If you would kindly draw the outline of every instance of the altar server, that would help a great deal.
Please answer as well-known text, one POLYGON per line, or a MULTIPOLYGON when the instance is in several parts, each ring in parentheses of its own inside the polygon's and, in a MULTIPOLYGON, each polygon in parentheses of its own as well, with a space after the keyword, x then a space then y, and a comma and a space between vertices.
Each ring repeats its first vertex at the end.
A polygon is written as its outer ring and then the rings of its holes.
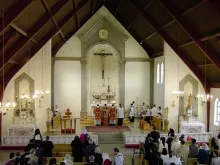
POLYGON ((109 124, 111 125, 115 125, 116 124, 117 112, 116 108, 115 107, 113 103, 112 106, 110 110, 109 111, 109 124))
POLYGON ((119 106, 119 107, 117 111, 118 125, 121 126, 122 126, 124 117, 124 109, 120 103, 119 106))
POLYGON ((154 104, 152 109, 151 110, 151 116, 156 116, 158 111, 155 104, 154 104))
POLYGON ((101 111, 98 103, 97 106, 94 110, 95 119, 94 120, 94 124, 97 126, 101 125, 101 111))
POLYGON ((135 112, 133 104, 131 104, 130 112, 129 113, 129 117, 131 122, 134 122, 134 118, 135 112))
POLYGON ((141 114, 144 110, 145 112, 145 103, 143 102, 141 110, 141 114))
POLYGON ((150 125, 150 121, 151 111, 149 106, 147 106, 146 115, 146 120, 150 125))

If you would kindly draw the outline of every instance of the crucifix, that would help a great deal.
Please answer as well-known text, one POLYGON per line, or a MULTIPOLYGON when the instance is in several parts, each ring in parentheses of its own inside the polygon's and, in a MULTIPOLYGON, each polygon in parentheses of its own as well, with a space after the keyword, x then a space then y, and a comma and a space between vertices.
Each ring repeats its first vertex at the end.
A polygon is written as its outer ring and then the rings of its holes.
POLYGON ((104 75, 105 77, 104 68, 104 57, 108 56, 112 56, 114 54, 110 53, 105 53, 104 49, 103 51, 102 49, 101 53, 94 53, 94 55, 98 55, 102 57, 102 64, 103 62, 102 71, 102 77, 103 81, 105 79, 104 75))

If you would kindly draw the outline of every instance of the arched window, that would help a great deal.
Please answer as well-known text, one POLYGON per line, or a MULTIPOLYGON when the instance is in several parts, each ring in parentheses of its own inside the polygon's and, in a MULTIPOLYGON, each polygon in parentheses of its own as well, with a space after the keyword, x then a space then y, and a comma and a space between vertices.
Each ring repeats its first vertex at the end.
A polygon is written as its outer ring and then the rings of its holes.
POLYGON ((160 84, 160 64, 158 62, 157 67, 157 84, 160 84))
POLYGON ((214 116, 214 124, 216 125, 220 125, 220 100, 217 98, 215 101, 215 106, 214 113, 215 111, 214 116))
POLYGON ((164 64, 162 62, 161 66, 160 79, 160 83, 163 84, 164 82, 164 64))

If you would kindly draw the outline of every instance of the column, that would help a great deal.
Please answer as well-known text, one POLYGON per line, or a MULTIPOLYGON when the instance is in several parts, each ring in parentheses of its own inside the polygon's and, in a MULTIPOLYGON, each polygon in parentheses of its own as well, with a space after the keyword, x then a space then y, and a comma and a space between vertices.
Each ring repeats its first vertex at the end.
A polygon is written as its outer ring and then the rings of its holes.
POLYGON ((122 106, 125 106, 125 66, 126 62, 124 57, 121 57, 120 61, 120 65, 119 78, 119 105, 121 102, 122 106))
POLYGON ((154 103, 154 59, 151 59, 150 62, 150 105, 152 106, 154 103))
POLYGON ((81 109, 80 116, 81 118, 87 115, 87 84, 86 86, 87 80, 86 65, 87 62, 85 58, 82 58, 80 62, 81 62, 81 109))
POLYGON ((51 60, 51 108, 54 108, 54 71, 55 67, 54 69, 55 64, 55 60, 53 57, 51 60))

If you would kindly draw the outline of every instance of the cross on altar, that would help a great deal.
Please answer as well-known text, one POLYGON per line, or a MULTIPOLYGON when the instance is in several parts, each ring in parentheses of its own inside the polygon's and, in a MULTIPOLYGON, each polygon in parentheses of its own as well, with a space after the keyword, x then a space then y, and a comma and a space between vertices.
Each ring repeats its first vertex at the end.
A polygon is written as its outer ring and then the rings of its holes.
POLYGON ((110 53, 105 53, 104 49, 103 51, 102 49, 101 53, 94 53, 94 55, 98 55, 102 57, 103 64, 102 73, 102 79, 104 80, 105 79, 104 76, 104 57, 108 56, 112 56, 114 54, 110 53))

